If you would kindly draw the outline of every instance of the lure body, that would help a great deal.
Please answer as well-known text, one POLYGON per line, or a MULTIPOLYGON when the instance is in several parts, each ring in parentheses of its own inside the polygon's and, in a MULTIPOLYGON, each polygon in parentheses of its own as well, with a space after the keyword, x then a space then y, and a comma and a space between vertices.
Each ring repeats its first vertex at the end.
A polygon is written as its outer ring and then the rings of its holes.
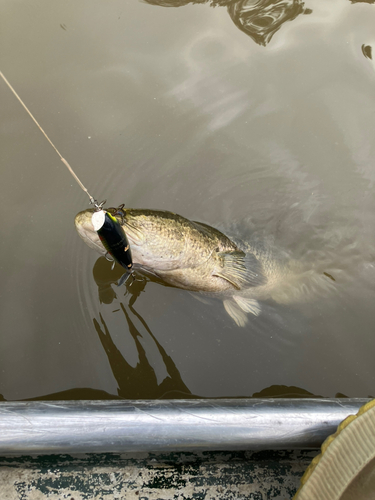
POLYGON ((126 273, 121 277, 118 283, 119 286, 125 282, 131 274, 133 265, 130 246, 124 230, 116 218, 106 211, 104 210, 99 210, 92 215, 92 221, 94 228, 107 252, 111 255, 116 262, 126 269, 126 273))

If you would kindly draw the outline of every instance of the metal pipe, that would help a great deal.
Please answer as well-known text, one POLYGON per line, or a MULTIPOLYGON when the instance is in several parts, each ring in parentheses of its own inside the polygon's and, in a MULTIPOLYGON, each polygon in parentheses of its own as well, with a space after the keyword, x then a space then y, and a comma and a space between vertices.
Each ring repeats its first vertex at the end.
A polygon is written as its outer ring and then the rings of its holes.
POLYGON ((0 455, 105 452, 152 452, 220 450, 250 450, 319 448, 326 437, 334 432, 339 423, 350 414, 355 414, 369 399, 225 399, 207 400, 93 401, 28 402, 0 402, 0 455))

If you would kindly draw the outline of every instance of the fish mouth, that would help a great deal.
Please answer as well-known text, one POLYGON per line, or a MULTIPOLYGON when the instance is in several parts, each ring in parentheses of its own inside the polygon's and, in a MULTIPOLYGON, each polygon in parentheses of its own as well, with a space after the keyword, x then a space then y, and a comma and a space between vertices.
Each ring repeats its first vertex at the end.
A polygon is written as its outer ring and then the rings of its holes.
POLYGON ((94 228, 92 221, 92 216, 96 209, 87 209, 83 211, 78 213, 75 218, 75 223, 76 229, 79 235, 84 242, 91 248, 103 255, 105 255, 107 252, 102 244, 98 235, 94 228))

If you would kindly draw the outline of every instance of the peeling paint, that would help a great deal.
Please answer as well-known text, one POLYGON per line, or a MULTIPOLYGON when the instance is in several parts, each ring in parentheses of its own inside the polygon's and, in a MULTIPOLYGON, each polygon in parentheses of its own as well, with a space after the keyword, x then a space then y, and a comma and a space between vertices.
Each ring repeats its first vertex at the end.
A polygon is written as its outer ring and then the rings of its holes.
POLYGON ((317 452, 307 451, 271 451, 267 452, 178 453, 162 454, 98 454, 74 456, 62 455, 30 457, 0 457, 0 500, 110 500, 114 499, 145 500, 215 500, 219 499, 232 500, 250 499, 255 500, 290 500, 298 488, 300 479, 305 469, 317 452))

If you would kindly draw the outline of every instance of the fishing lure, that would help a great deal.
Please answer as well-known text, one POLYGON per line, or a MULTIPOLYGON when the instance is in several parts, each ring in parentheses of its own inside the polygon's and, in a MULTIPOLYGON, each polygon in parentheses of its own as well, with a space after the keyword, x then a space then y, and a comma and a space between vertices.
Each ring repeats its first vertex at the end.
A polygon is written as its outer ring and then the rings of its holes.
POLYGON ((118 220, 108 212, 100 208, 92 214, 92 223, 103 245, 107 251, 113 258, 119 264, 126 269, 126 271, 118 282, 118 286, 120 286, 127 281, 132 272, 133 265, 130 245, 124 230, 118 220))

